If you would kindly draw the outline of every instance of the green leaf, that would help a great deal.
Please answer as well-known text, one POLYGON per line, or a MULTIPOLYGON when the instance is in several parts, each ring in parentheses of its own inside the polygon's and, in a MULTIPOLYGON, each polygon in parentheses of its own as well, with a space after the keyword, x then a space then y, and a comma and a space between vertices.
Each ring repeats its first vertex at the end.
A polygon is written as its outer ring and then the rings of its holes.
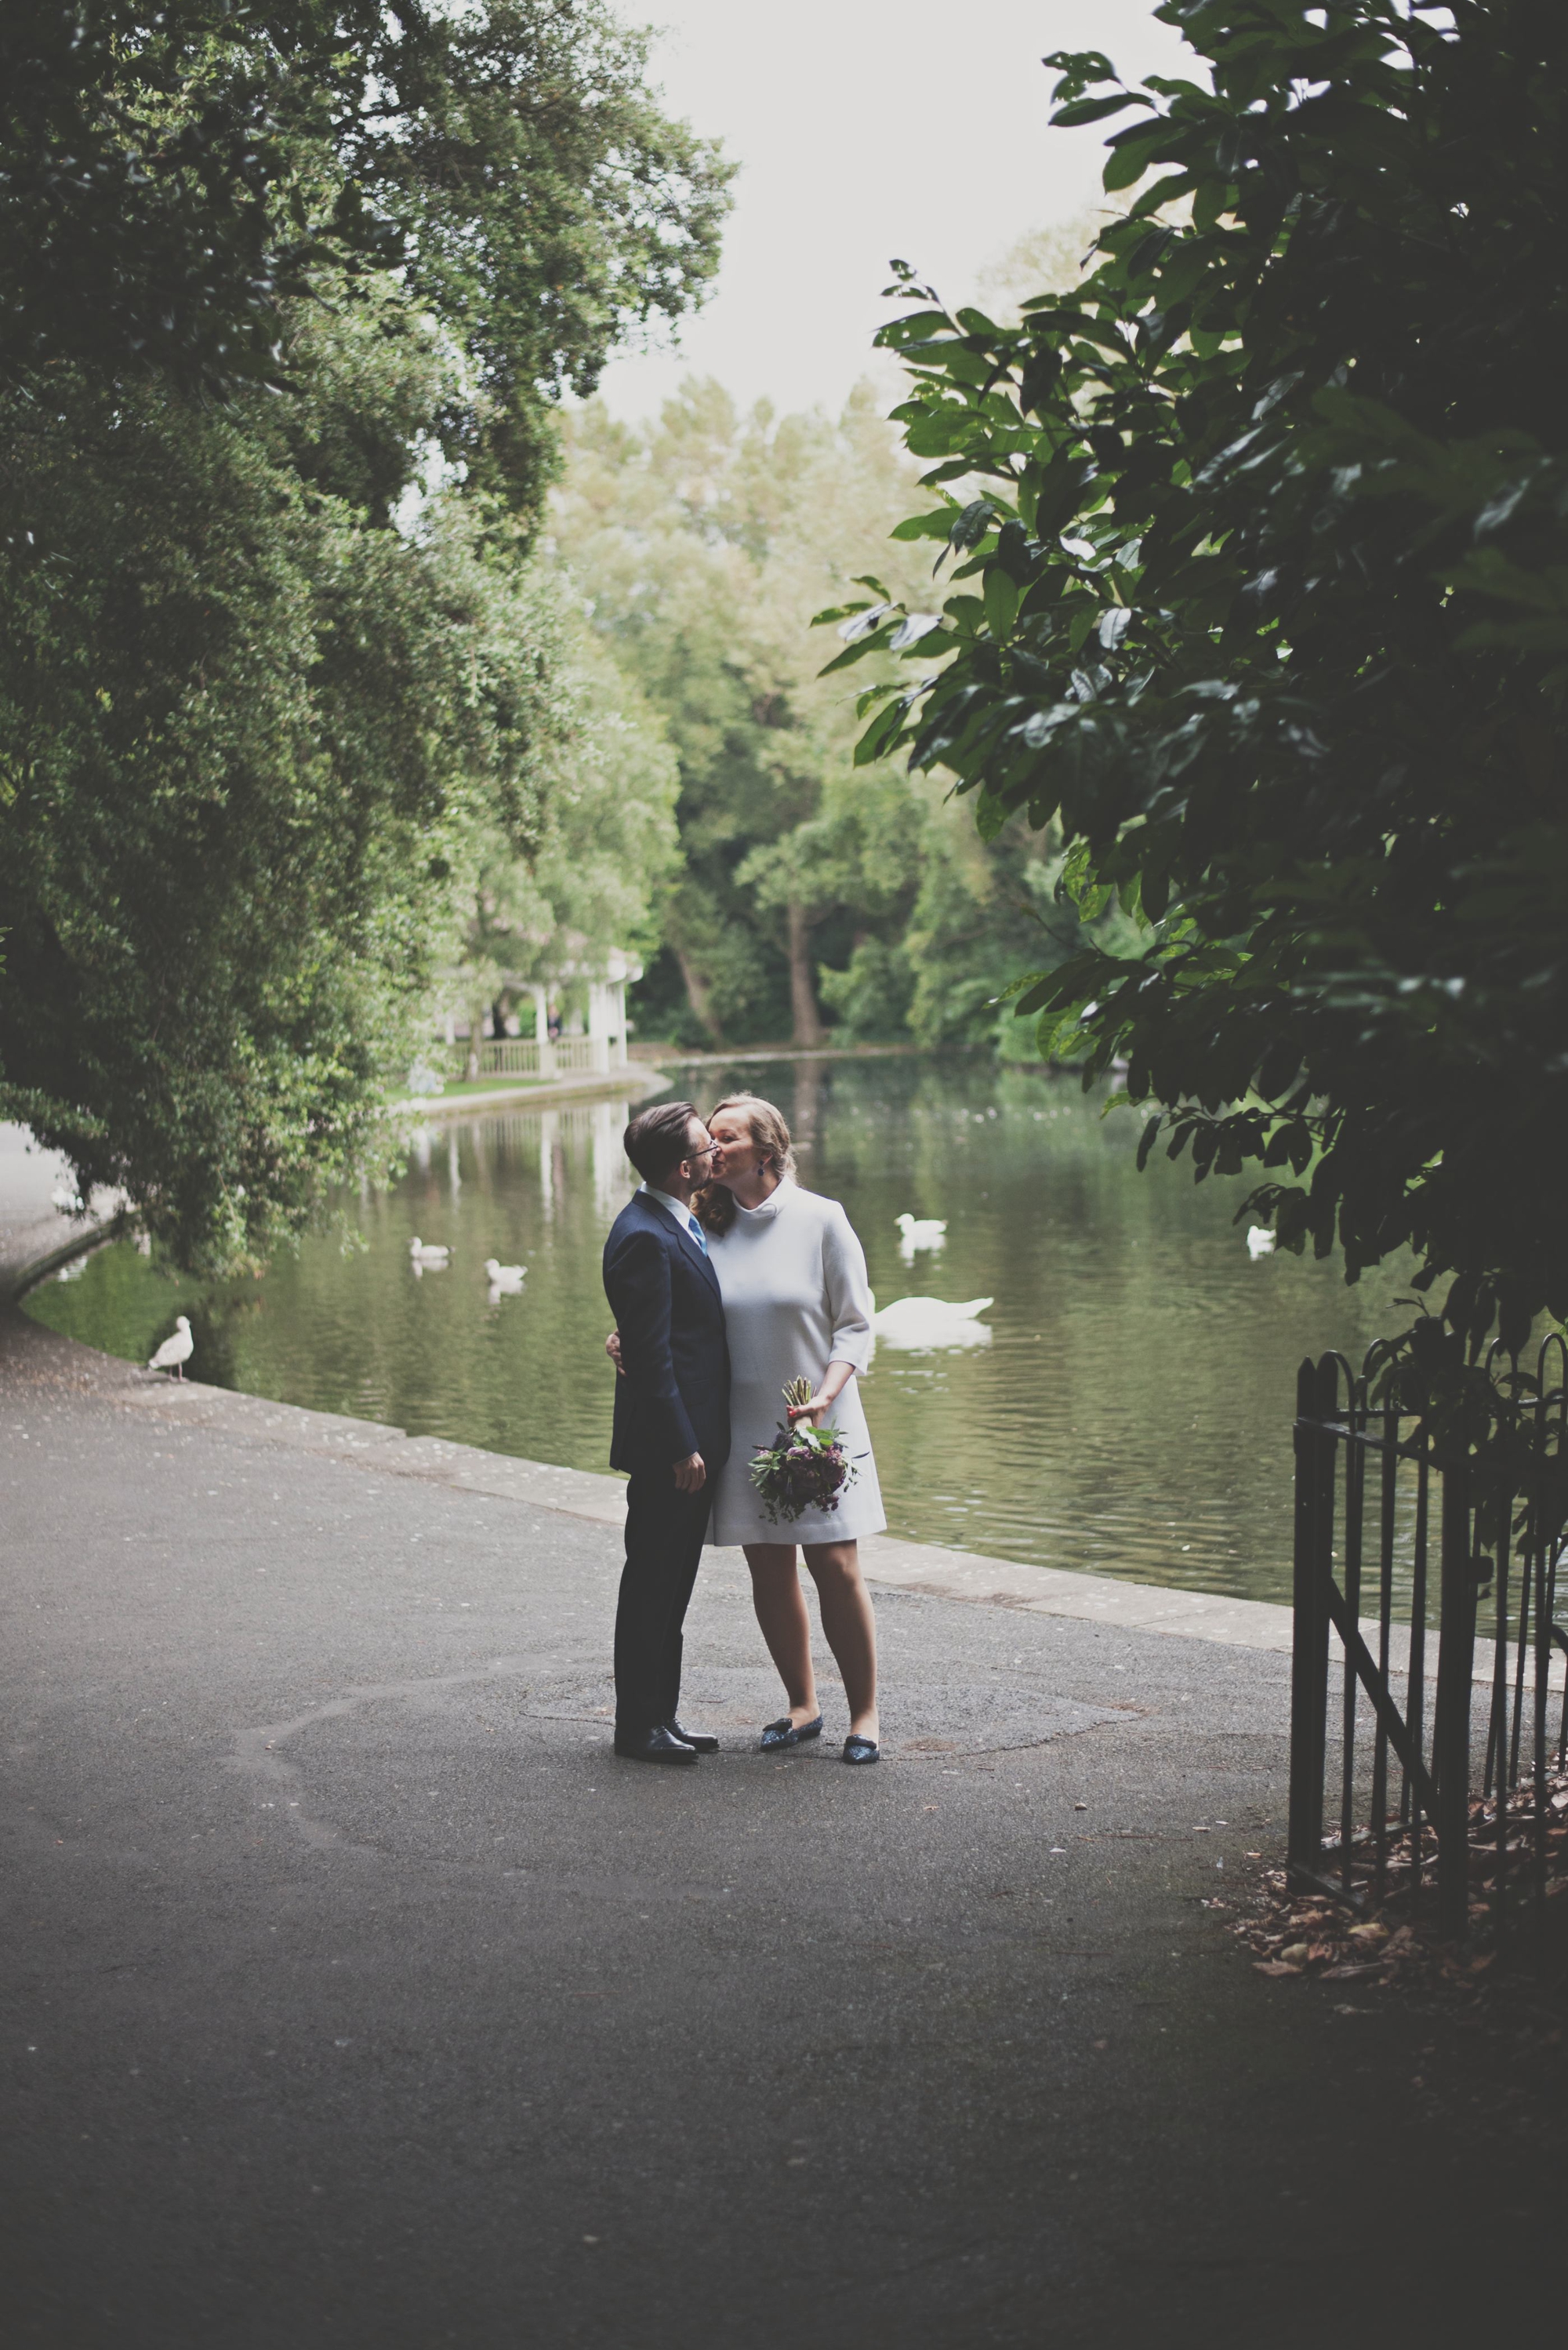
POLYGON ((993 565, 985 571, 983 585, 983 608, 986 622, 993 638, 1001 642, 1011 635, 1019 607, 1020 594, 1017 585, 1000 567, 993 565))
POLYGON ((1101 177, 1106 192, 1114 192, 1136 183, 1145 173, 1170 136, 1168 127, 1162 122, 1147 128, 1121 132, 1109 143, 1111 153, 1101 177))
POLYGON ((856 743, 852 756, 855 767, 871 764, 883 755, 899 732, 905 714, 901 702, 894 701, 884 706, 872 719, 856 743))
POLYGON ((989 844, 995 839, 1006 825, 1012 811, 1003 803, 982 792, 976 804, 975 816, 976 827, 981 839, 989 844))
POLYGON ((840 623, 837 633, 846 643, 855 644, 885 628, 901 608, 886 601, 861 608, 853 617, 840 623))
POLYGON ((1122 90, 1111 96, 1096 99, 1075 100, 1058 109, 1050 119, 1053 127, 1077 128, 1104 120, 1135 104, 1150 105, 1154 102, 1141 91, 1122 90))
POLYGON ((928 613, 909 613, 905 616, 888 640, 888 650, 900 654, 909 652, 942 626, 941 615, 928 613))
POLYGON ((907 542, 928 538, 946 541, 949 537, 955 507, 950 504, 923 515, 908 518, 898 523, 889 534, 891 539, 907 542))
POLYGON ((987 535, 993 524, 1002 518, 999 510, 990 499, 983 497, 971 502, 961 510, 950 523, 947 536, 956 551, 966 551, 979 544, 987 535))
POLYGON ((885 650, 888 634, 891 631, 886 622, 877 631, 850 645, 815 672, 819 678, 830 675, 860 660, 870 651, 885 650))

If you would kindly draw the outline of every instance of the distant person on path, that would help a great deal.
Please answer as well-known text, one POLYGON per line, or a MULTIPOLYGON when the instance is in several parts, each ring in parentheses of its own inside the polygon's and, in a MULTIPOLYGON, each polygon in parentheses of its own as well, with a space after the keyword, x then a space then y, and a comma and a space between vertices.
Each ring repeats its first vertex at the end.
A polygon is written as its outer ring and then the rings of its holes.
POLYGON ((717 1474, 730 1456, 730 1372, 722 1296, 704 1234, 690 1206, 693 1192, 709 1173, 713 1144, 693 1105, 680 1101, 643 1111, 627 1127, 623 1148, 644 1180, 612 1227, 603 1255, 603 1284, 621 1336, 610 1462, 628 1475, 626 1552, 615 1629, 616 1753, 632 1760, 688 1764, 718 1747, 716 1738, 682 1729, 678 1718, 684 1619, 698 1570, 717 1474))
MULTIPOLYGON (((788 1748, 819 1737, 824 1725, 815 1681, 808 1613, 796 1564, 797 1542, 818 1593, 824 1632, 843 1679, 850 1721, 842 1758, 849 1763, 874 1763, 880 1756, 875 1617, 858 1564, 858 1538, 884 1530, 886 1520, 857 1377, 868 1361, 873 1306, 862 1247, 840 1203, 799 1188, 788 1125, 775 1106, 750 1094, 721 1101, 707 1121, 714 1153, 693 1200, 722 1295, 731 1367, 729 1454, 717 1476, 708 1541, 744 1547, 760 1627, 784 1686, 789 1711, 762 1732, 763 1749, 788 1748), (856 1473, 831 1508, 809 1509, 793 1522, 787 1542, 769 1521, 749 1471, 754 1452, 771 1443, 785 1413, 783 1389, 801 1376, 813 1383, 809 1402, 786 1409, 790 1424, 805 1418, 838 1428, 856 1473)), ((625 1347, 612 1333, 607 1350, 625 1365, 625 1347)))

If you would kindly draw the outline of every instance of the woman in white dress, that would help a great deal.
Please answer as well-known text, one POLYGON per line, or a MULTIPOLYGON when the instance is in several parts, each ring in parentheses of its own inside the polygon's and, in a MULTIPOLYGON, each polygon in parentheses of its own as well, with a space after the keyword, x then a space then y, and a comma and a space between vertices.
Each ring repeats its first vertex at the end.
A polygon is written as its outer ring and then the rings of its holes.
POLYGON ((728 1462, 717 1476, 708 1543, 744 1547, 759 1625, 784 1685, 789 1712, 763 1731, 763 1747, 784 1747, 817 1738, 824 1728, 812 1663, 809 1619, 796 1565, 797 1543, 818 1593, 824 1632, 844 1681, 851 1721, 842 1759, 864 1764, 879 1759, 875 1621, 858 1563, 857 1539, 884 1530, 886 1521, 857 1378, 869 1357, 873 1305, 862 1248, 841 1204, 798 1187, 788 1126, 773 1104, 744 1094, 720 1102, 707 1122, 715 1145, 711 1183, 694 1200, 722 1291, 732 1368, 732 1445, 728 1462), (801 1376, 813 1381, 812 1400, 787 1416, 837 1427, 856 1472, 831 1509, 810 1509, 790 1526, 788 1540, 770 1522, 748 1472, 756 1447, 771 1444, 785 1414, 783 1389, 801 1376))

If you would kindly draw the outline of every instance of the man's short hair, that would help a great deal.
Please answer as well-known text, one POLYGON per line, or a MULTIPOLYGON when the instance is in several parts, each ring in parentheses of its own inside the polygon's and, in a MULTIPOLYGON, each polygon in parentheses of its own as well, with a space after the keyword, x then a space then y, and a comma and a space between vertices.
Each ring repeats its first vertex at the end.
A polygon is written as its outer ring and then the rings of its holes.
POLYGON ((692 1122, 700 1122, 700 1113, 690 1100, 665 1103, 639 1113, 626 1128, 623 1145, 627 1156, 644 1181, 655 1187, 690 1154, 690 1132, 692 1122))

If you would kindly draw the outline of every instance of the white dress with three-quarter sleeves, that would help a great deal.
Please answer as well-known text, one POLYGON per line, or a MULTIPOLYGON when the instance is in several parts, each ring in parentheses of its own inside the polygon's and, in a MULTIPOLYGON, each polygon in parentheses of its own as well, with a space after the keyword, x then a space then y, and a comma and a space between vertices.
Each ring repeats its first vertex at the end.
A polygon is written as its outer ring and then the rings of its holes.
POLYGON ((732 1371, 730 1456, 718 1478, 708 1535, 710 1544, 815 1544, 858 1539, 885 1530, 886 1521, 857 1378, 850 1379, 827 1417, 841 1432, 857 1473, 832 1510, 812 1509, 792 1523, 771 1523, 748 1474, 754 1451, 772 1442, 786 1412, 782 1389, 797 1377, 819 1385, 831 1360, 849 1361, 861 1373, 870 1356, 873 1304, 863 1250, 841 1204, 785 1180, 756 1209, 739 1207, 729 1232, 706 1235, 722 1295, 732 1371))

